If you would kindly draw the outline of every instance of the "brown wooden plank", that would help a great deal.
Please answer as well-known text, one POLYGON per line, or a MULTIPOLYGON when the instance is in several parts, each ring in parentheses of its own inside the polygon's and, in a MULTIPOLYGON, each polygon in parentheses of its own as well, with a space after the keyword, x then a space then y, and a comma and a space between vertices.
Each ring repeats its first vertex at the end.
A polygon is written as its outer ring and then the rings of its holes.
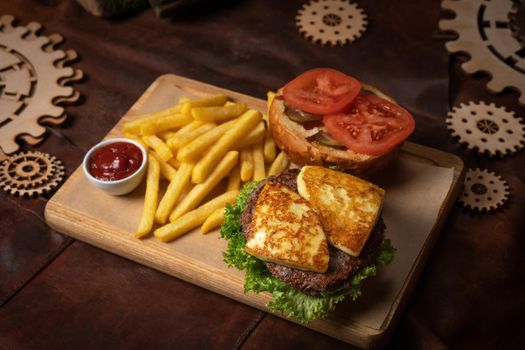
POLYGON ((12 299, 0 308, 0 349, 120 349, 124 348, 145 349, 236 349, 240 340, 264 314, 258 310, 169 276, 75 240, 65 251, 52 262, 12 299))

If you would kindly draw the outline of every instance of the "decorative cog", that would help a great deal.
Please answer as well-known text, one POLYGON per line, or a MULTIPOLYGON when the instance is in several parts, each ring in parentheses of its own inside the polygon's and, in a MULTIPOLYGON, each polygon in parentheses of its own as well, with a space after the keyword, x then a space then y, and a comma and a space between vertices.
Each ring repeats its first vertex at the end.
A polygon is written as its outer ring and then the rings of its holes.
POLYGON ((525 48, 525 0, 515 0, 511 11, 509 14, 509 18, 510 28, 512 32, 514 37, 521 43, 522 48, 525 48))
POLYGON ((13 195, 26 196, 41 195, 49 192, 59 185, 63 178, 65 170, 61 162, 54 157, 46 153, 29 151, 16 154, 10 157, 0 164, 0 186, 5 191, 13 195))
POLYGON ((296 18, 296 24, 301 34, 314 42, 319 42, 324 45, 343 45, 356 40, 365 32, 367 23, 366 16, 363 10, 356 5, 348 1, 342 0, 312 0, 298 11, 296 18))
POLYGON ((40 142, 46 130, 39 122, 55 125, 65 119, 64 108, 56 104, 70 103, 78 100, 79 94, 65 84, 80 80, 83 74, 80 70, 64 66, 78 56, 73 50, 63 51, 54 47, 64 39, 59 35, 53 34, 48 37, 37 35, 42 26, 34 21, 25 26, 13 26, 14 17, 6 15, 0 17, 0 149, 7 154, 11 154, 17 151, 19 147, 15 140, 19 136, 23 139, 28 139, 33 144, 40 142))
POLYGON ((506 201, 509 195, 509 187, 506 181, 502 178, 494 173, 487 170, 483 170, 479 169, 469 169, 466 175, 462 194, 460 195, 459 200, 464 207, 469 207, 474 210, 483 211, 491 211, 501 207, 506 201))
POLYGON ((466 144, 469 149, 477 149, 480 153, 487 152, 493 157, 498 153, 502 155, 513 154, 523 148, 525 144, 525 127, 522 123, 521 119, 515 116, 513 112, 497 106, 493 103, 489 104, 482 102, 476 103, 470 102, 467 104, 462 104, 449 112, 447 119, 447 127, 451 132, 454 137, 458 137, 460 142, 466 144))
POLYGON ((481 71, 491 74, 492 78, 486 85, 489 90, 496 93, 507 87, 512 87, 520 93, 519 103, 525 105, 525 53, 519 41, 514 37, 509 25, 509 14, 512 10, 513 1, 505 0, 458 0, 454 1, 446 0, 442 2, 442 8, 456 12, 456 17, 452 19, 444 19, 439 22, 440 29, 455 31, 458 35, 457 40, 446 42, 446 47, 449 52, 461 52, 470 55, 470 60, 462 64, 463 70, 470 74, 481 71))

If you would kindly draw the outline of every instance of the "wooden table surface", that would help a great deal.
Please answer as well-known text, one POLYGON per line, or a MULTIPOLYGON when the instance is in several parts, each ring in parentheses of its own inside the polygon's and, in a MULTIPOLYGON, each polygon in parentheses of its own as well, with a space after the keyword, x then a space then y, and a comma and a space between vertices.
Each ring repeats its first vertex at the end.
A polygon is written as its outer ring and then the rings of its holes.
MULTIPOLYGON (((85 79, 74 86, 83 96, 78 104, 67 107, 68 121, 60 127, 49 127, 44 143, 34 147, 25 144, 22 149, 48 152, 63 161, 68 176, 79 165, 85 152, 105 135, 158 75, 173 73, 261 98, 294 76, 311 67, 328 66, 345 71, 384 90, 415 115, 417 127, 410 141, 453 153, 462 158, 468 168, 485 168, 503 175, 511 189, 510 199, 502 209, 490 214, 476 214, 455 204, 388 345, 393 348, 524 348, 525 268, 525 164, 523 151, 511 157, 489 158, 470 151, 453 140, 444 122, 450 107, 473 100, 494 102, 525 117, 525 108, 517 105, 517 94, 511 90, 494 96, 484 88, 489 77, 482 74, 468 76, 459 68, 465 57, 449 57, 443 45, 449 37, 438 31, 438 19, 450 16, 440 10, 440 1, 358 1, 368 15, 368 30, 360 40, 350 45, 332 48, 310 43, 298 34, 293 17, 304 1, 212 1, 171 19, 158 19, 150 9, 124 17, 110 20, 91 16, 72 0, 5 0, 0 3, 0 14, 13 14, 23 25, 35 20, 43 24, 45 34, 60 33, 67 40, 59 48, 76 50, 81 58, 73 65, 85 71, 85 79)), ((49 195, 32 199, 20 198, 0 192, 0 349, 94 348, 334 349, 351 347, 346 344, 57 233, 46 225, 43 214, 49 195)))

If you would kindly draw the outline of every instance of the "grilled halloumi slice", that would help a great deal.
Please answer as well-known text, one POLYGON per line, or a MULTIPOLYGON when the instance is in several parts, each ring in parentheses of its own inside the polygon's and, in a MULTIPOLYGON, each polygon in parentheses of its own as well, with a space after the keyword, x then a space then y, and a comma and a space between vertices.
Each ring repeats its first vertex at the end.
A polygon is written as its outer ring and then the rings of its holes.
POLYGON ((267 182, 260 193, 253 210, 252 220, 246 243, 246 252, 262 260, 304 270, 324 273, 327 269, 329 260, 328 243, 319 218, 316 213, 309 205, 307 201, 284 185, 272 182, 267 182))
POLYGON ((348 254, 354 256, 359 256, 361 251, 374 227, 380 215, 385 190, 369 182, 351 175, 316 166, 304 166, 298 176, 297 181, 299 194, 308 201, 318 214, 330 244, 348 254))

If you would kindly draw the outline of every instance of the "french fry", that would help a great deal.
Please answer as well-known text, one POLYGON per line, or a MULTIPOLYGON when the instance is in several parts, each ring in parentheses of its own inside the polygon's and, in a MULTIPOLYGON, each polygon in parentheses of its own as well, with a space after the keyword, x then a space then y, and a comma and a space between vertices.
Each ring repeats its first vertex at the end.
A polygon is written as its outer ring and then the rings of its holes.
POLYGON ((159 155, 153 151, 149 151, 148 153, 150 157, 155 157, 159 162, 160 168, 160 172, 163 177, 168 180, 171 181, 175 178, 177 171, 177 170, 168 163, 161 159, 159 155))
POLYGON ((184 162, 190 162, 198 160, 201 156, 203 152, 207 150, 223 135, 238 121, 236 120, 231 120, 220 125, 210 130, 204 134, 197 138, 192 141, 180 149, 177 153, 177 160, 184 162))
POLYGON ((273 162, 276 156, 276 144, 271 131, 269 119, 270 111, 271 104, 272 104, 275 97, 275 93, 271 91, 267 91, 267 113, 265 116, 266 125, 267 125, 265 138, 264 151, 264 158, 267 163, 273 162))
POLYGON ((241 179, 240 174, 240 164, 237 164, 232 170, 229 176, 228 180, 227 191, 235 190, 239 190, 240 188, 241 179))
POLYGON ((167 131, 162 131, 157 134, 157 136, 161 138, 162 140, 166 142, 169 138, 174 136, 176 133, 175 131, 169 130, 165 130, 167 131))
POLYGON ((143 117, 142 118, 133 120, 129 122, 126 122, 123 127, 123 132, 125 133, 136 134, 140 134, 141 128, 145 123, 149 123, 154 121, 154 119, 158 118, 158 116, 152 115, 147 115, 143 117))
POLYGON ((277 155, 268 172, 268 176, 274 176, 279 174, 287 168, 289 164, 289 160, 286 154, 282 151, 277 155))
POLYGON ((168 242, 186 233, 202 224, 214 211, 225 206, 228 203, 233 204, 239 192, 240 191, 229 191, 219 196, 204 204, 196 209, 189 212, 179 218, 175 221, 159 228, 154 231, 154 236, 159 240, 163 242, 168 242))
POLYGON ((185 96, 184 96, 180 98, 178 102, 178 105, 181 107, 185 104, 189 102, 190 102, 190 98, 189 98, 185 96))
POLYGON ((143 136, 142 138, 144 142, 147 146, 151 148, 159 155, 161 159, 167 162, 168 161, 172 158, 174 157, 174 155, 170 148, 158 137, 154 135, 149 135, 151 136, 143 136))
POLYGON ((275 93, 271 91, 268 91, 267 94, 267 116, 271 115, 270 114, 270 110, 271 104, 272 104, 275 97, 275 93))
POLYGON ((263 150, 264 144, 264 140, 256 143, 253 147, 252 151, 253 167, 254 171, 253 172, 253 181, 260 181, 265 178, 265 164, 263 150))
POLYGON ((182 110, 180 106, 175 106, 170 108, 160 111, 154 113, 137 116, 137 118, 129 122, 125 123, 123 127, 123 131, 129 133, 138 134, 143 123, 150 122, 162 117, 178 113, 182 110))
POLYGON ((147 148, 147 146, 141 138, 133 134, 125 132, 123 132, 123 136, 127 138, 129 138, 139 143, 144 147, 147 148))
POLYGON ((263 150, 265 162, 269 163, 273 161, 275 159, 276 155, 276 144, 273 138, 272 132, 271 131, 269 122, 268 122, 266 130, 266 132, 264 140, 264 150, 263 150))
POLYGON ((171 213, 169 219, 172 222, 197 206, 204 198, 224 177, 228 175, 231 170, 237 163, 239 156, 238 151, 229 151, 224 157, 213 171, 207 178, 206 181, 196 185, 188 192, 184 198, 175 208, 171 213))
POLYGON ((198 137, 212 129, 217 126, 215 123, 205 123, 193 130, 178 134, 175 135, 167 141, 167 145, 173 150, 177 150, 184 146, 198 137))
POLYGON ((155 221, 160 224, 165 224, 171 211, 184 188, 189 182, 189 181, 193 167, 193 163, 182 163, 174 179, 172 179, 167 188, 166 191, 159 204, 155 214, 155 221))
POLYGON ((174 151, 177 151, 171 145, 169 139, 175 137, 180 137, 180 136, 198 128, 199 127, 204 124, 205 123, 203 123, 199 121, 193 121, 189 123, 182 127, 178 130, 170 135, 170 137, 166 140, 166 144, 174 151))
POLYGON ((235 103, 229 104, 219 107, 216 106, 212 107, 194 107, 191 112, 193 119, 205 122, 215 122, 220 123, 225 121, 230 120, 239 116, 246 111, 246 106, 244 103, 240 103, 236 104, 235 103))
POLYGON ((196 129, 204 124, 203 122, 194 120, 181 128, 177 131, 175 132, 173 136, 178 136, 186 133, 196 129))
POLYGON ((253 110, 249 110, 237 119, 235 124, 220 138, 194 167, 192 175, 192 183, 203 183, 213 167, 220 161, 224 154, 230 150, 237 140, 258 124, 262 118, 262 116, 260 112, 253 110))
POLYGON ((142 135, 151 135, 163 131, 180 127, 185 125, 189 123, 193 120, 190 115, 186 115, 182 113, 165 116, 149 122, 145 123, 140 127, 140 131, 142 135))
POLYGON ((177 157, 175 157, 171 158, 168 162, 168 164, 169 164, 176 169, 179 169, 182 163, 175 158, 177 157))
POLYGON ((242 181, 244 182, 248 181, 252 178, 254 169, 252 151, 250 147, 247 147, 240 150, 240 176, 242 181))
POLYGON ((153 121, 148 121, 141 124, 139 133, 144 136, 145 135, 153 135, 155 132, 155 121, 151 120, 153 121))
POLYGON ((256 127, 249 132, 249 134, 239 140, 236 144, 234 148, 237 149, 245 148, 246 147, 254 144, 259 141, 263 139, 266 132, 264 124, 265 123, 261 121, 256 127))
POLYGON ((148 161, 148 166, 146 184, 146 189, 144 201, 144 207, 142 213, 140 222, 135 234, 135 238, 140 238, 146 235, 152 230, 157 203, 159 187, 160 169, 159 163, 155 157, 151 157, 148 161))
POLYGON ((204 98, 192 100, 187 101, 191 107, 191 108, 198 107, 222 106, 228 101, 228 97, 226 95, 222 94, 218 94, 216 95, 204 98))
POLYGON ((202 225, 200 230, 201 234, 205 234, 207 233, 213 229, 219 227, 224 221, 225 206, 221 208, 217 209, 211 213, 202 225))
POLYGON ((190 103, 192 101, 190 100, 187 102, 182 104, 181 107, 181 113, 184 117, 188 119, 192 119, 191 115, 191 111, 192 107, 190 103))
POLYGON ((276 155, 276 144, 271 134, 272 133, 265 135, 263 154, 264 152, 264 158, 265 162, 270 163, 275 159, 276 155))

